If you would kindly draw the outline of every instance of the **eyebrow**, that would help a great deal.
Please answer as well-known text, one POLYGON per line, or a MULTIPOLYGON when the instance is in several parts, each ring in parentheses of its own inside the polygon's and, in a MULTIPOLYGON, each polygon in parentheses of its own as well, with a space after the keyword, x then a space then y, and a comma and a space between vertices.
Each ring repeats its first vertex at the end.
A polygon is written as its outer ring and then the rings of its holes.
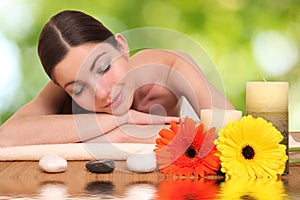
POLYGON ((96 56, 92 64, 91 65, 89 70, 92 72, 95 67, 95 64, 98 59, 105 54, 107 53, 105 52, 102 53, 96 56))
MULTIPOLYGON (((95 57, 91 65, 89 70, 92 72, 95 67, 95 64, 98 59, 102 56, 108 52, 104 52, 100 54, 95 57)), ((64 89, 70 85, 75 84, 73 83, 81 82, 79 81, 73 80, 75 81, 71 81, 65 84, 63 88, 64 88, 64 89)))
POLYGON ((64 88, 64 89, 70 85, 74 84, 75 83, 80 82, 78 81, 71 81, 67 83, 66 83, 63 88, 64 88))

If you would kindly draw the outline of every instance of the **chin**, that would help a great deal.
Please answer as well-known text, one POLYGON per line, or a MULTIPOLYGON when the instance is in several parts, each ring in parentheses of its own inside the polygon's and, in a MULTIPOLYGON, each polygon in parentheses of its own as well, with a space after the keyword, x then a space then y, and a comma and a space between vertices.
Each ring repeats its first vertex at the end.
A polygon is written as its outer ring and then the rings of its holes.
POLYGON ((124 102, 117 107, 116 108, 112 108, 111 110, 111 114, 116 115, 122 115, 127 113, 130 109, 132 105, 133 99, 134 98, 130 98, 130 99, 126 105, 124 102))
POLYGON ((126 114, 129 110, 130 109, 124 106, 120 106, 111 110, 111 114, 116 115, 121 115, 126 114))
POLYGON ((124 106, 119 106, 115 108, 96 108, 92 111, 98 113, 105 113, 113 115, 122 115, 128 112, 129 108, 127 108, 124 106))
POLYGON ((106 107, 106 108, 104 107, 94 108, 94 112, 103 113, 105 113, 115 115, 122 115, 127 113, 130 109, 132 105, 133 101, 133 97, 130 97, 128 101, 127 102, 129 103, 125 103, 125 101, 124 101, 119 105, 115 107, 111 108, 112 107, 106 107))

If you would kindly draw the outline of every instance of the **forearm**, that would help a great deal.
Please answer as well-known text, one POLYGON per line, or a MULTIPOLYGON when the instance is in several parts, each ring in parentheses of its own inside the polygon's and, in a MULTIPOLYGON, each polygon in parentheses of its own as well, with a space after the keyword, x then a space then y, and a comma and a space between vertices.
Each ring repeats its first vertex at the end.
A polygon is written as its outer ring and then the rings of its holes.
POLYGON ((15 118, 8 121, 0 127, 0 147, 9 146, 40 144, 67 143, 78 142, 82 140, 86 140, 106 133, 125 123, 122 117, 117 117, 107 114, 83 114, 81 115, 38 115, 15 118))
POLYGON ((163 128, 167 128, 171 125, 140 125, 126 124, 121 126, 114 129, 108 133, 99 137, 94 138, 85 142, 92 143, 108 143, 106 142, 113 143, 155 143, 156 138, 160 137, 159 136, 159 131, 163 128))

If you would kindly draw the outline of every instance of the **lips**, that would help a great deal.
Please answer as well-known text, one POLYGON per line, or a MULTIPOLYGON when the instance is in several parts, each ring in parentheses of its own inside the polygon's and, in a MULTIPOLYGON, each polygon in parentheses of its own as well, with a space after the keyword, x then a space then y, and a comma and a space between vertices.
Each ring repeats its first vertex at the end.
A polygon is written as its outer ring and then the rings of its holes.
POLYGON ((115 107, 119 105, 121 102, 122 92, 123 91, 119 92, 120 93, 116 95, 114 99, 111 99, 113 100, 106 105, 104 106, 108 108, 111 107, 115 107))

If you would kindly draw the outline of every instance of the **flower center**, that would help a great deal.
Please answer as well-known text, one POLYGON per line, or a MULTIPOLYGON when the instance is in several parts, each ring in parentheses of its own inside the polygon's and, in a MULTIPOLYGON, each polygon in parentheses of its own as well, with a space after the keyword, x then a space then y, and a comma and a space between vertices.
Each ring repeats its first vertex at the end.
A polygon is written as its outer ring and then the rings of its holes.
POLYGON ((239 198, 242 199, 245 200, 243 199, 248 200, 256 200, 256 198, 249 195, 244 195, 239 198))
POLYGON ((190 158, 194 158, 196 155, 196 150, 194 148, 190 147, 186 150, 186 155, 190 158))
POLYGON ((198 195, 194 194, 186 194, 181 198, 184 200, 191 200, 198 199, 198 195))
POLYGON ((253 159, 254 155, 255 155, 255 151, 254 150, 250 145, 246 145, 242 150, 242 153, 245 159, 249 160, 253 159))

